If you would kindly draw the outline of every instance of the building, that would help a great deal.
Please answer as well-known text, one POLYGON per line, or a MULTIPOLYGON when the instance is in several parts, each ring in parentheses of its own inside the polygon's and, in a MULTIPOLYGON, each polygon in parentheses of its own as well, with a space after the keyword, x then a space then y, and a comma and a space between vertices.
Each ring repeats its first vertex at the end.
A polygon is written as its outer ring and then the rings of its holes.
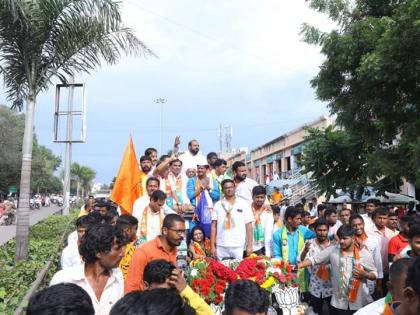
POLYGON ((261 184, 266 182, 267 177, 271 180, 276 173, 281 178, 289 178, 294 172, 298 170, 298 162, 301 157, 305 144, 305 136, 308 134, 306 128, 325 128, 332 124, 332 119, 323 115, 321 117, 282 135, 248 152, 242 151, 233 154, 227 158, 228 166, 230 166, 236 161, 241 161, 246 164, 248 172, 248 176, 261 184))

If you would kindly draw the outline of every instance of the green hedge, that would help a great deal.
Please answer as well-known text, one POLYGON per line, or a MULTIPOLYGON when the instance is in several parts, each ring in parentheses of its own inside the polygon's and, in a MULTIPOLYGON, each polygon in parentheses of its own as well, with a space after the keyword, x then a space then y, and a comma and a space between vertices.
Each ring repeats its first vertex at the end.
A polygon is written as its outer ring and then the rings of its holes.
MULTIPOLYGON (((14 265, 15 239, 11 240, 4 245, 0 247, 0 314, 12 314, 22 300, 38 273, 44 266, 49 259, 53 256, 54 261, 43 283, 44 286, 48 284, 52 276, 58 269, 61 249, 57 249, 60 240, 66 228, 75 218, 77 214, 73 213, 69 216, 53 215, 30 228, 29 239, 29 259, 25 261, 21 261, 14 265)), ((67 234, 71 232, 75 228, 71 227, 67 230, 67 234)))

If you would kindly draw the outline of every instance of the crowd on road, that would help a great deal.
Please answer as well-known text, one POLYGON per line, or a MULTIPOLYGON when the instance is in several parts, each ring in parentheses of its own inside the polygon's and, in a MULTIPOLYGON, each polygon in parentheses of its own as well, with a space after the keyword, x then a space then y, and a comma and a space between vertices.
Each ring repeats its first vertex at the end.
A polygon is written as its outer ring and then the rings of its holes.
MULTIPOLYGON (((288 187, 281 187, 268 194, 266 188, 248 177, 245 163, 235 162, 228 171, 226 162, 212 152, 205 156, 200 153, 198 140, 190 140, 186 153, 178 154, 179 138, 175 138, 174 154, 159 157, 156 149, 148 148, 140 159, 142 194, 134 203, 132 212, 128 213, 107 200, 95 200, 91 195, 82 207, 76 223, 76 230, 69 235, 67 247, 62 251, 61 270, 54 275, 48 288, 36 294, 31 300, 27 310, 27 314, 45 314, 48 308, 54 314, 119 314, 214 314, 212 308, 186 282, 184 272, 187 265, 194 259, 239 259, 252 255, 261 255, 293 264, 299 276, 301 296, 317 314, 370 314, 420 315, 420 216, 412 206, 397 212, 383 205, 376 199, 368 199, 362 212, 348 205, 339 210, 332 206, 318 203, 316 198, 293 205, 288 204, 293 191, 288 187)), ((270 294, 255 282, 248 280, 238 280, 229 284, 224 299, 224 314, 266 314, 270 303, 270 294)))

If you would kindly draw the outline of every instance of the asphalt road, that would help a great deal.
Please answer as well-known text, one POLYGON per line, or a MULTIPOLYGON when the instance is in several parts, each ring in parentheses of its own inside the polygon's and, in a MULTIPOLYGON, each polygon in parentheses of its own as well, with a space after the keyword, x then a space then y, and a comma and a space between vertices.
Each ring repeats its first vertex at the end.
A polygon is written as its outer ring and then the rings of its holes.
MULTIPOLYGON (((59 211, 60 211, 61 207, 56 206, 56 205, 52 203, 50 207, 42 207, 39 209, 30 210, 30 224, 31 226, 35 224, 49 216, 59 211)), ((4 225, 0 226, 0 245, 2 245, 9 241, 11 239, 15 237, 16 233, 16 225, 2 226, 4 225)))

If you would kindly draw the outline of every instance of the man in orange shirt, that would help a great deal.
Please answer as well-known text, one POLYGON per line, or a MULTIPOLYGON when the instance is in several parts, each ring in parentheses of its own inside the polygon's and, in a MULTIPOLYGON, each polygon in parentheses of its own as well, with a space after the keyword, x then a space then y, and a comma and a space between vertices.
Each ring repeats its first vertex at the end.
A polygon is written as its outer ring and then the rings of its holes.
POLYGON ((183 218, 176 214, 169 214, 164 218, 162 226, 162 231, 161 235, 152 240, 142 244, 134 253, 128 272, 127 278, 125 284, 125 292, 126 294, 132 291, 143 290, 143 275, 145 266, 152 260, 161 259, 169 261, 176 265, 177 248, 182 242, 185 231, 185 222, 183 218))

